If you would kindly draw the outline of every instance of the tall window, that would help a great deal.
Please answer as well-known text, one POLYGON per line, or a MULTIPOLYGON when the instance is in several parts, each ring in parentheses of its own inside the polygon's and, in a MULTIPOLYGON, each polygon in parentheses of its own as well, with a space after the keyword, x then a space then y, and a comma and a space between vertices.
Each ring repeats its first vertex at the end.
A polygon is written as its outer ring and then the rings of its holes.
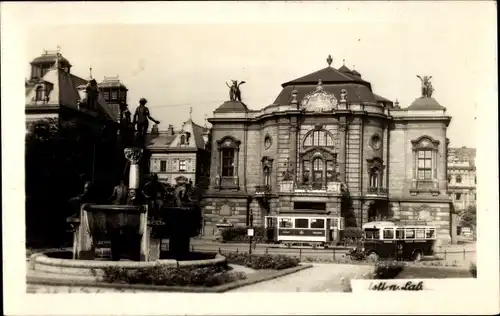
POLYGON ((378 168, 375 168, 371 169, 369 178, 370 184, 370 188, 377 188, 379 187, 379 183, 380 171, 378 168))
POLYGON ((318 186, 322 184, 323 180, 323 171, 324 163, 322 159, 321 158, 317 158, 313 160, 313 183, 317 185, 318 186))
POLYGON ((225 148, 221 150, 222 160, 222 176, 225 177, 230 177, 234 176, 234 160, 235 156, 234 154, 234 150, 230 148, 225 148))
POLYGON ((185 135, 181 135, 180 140, 180 144, 183 145, 186 143, 186 139, 185 135))
POLYGON ((186 171, 186 160, 179 160, 179 171, 183 172, 186 171))
POLYGON ((103 96, 105 100, 105 101, 109 102, 109 95, 110 97, 109 91, 105 91, 103 92, 103 96))
POLYGON ((455 198, 458 202, 458 200, 461 200, 461 193, 457 193, 455 194, 455 198))
POLYGON ((265 167, 263 171, 264 171, 264 185, 270 186, 271 184, 271 172, 269 168, 267 167, 265 167))
POLYGON ((303 161, 303 183, 309 183, 310 175, 310 161, 303 161))
POLYGON ((118 98, 118 92, 116 91, 112 91, 111 94, 111 99, 113 100, 117 100, 118 98))
POLYGON ((44 90, 42 86, 38 86, 36 89, 36 93, 35 98, 36 101, 42 101, 44 97, 44 90))
POLYGON ((462 177, 459 175, 457 175, 456 178, 456 183, 462 183, 462 177))
POLYGON ((450 183, 452 178, 452 176, 450 175, 447 176, 448 183, 450 183))
POLYGON ((330 160, 328 161, 327 162, 327 182, 332 182, 337 180, 335 166, 335 162, 330 160))
POLYGON ((417 174, 418 180, 432 180, 432 151, 430 150, 419 150, 417 156, 417 174))
POLYGON ((160 163, 160 172, 166 172, 167 162, 165 160, 161 160, 160 163))

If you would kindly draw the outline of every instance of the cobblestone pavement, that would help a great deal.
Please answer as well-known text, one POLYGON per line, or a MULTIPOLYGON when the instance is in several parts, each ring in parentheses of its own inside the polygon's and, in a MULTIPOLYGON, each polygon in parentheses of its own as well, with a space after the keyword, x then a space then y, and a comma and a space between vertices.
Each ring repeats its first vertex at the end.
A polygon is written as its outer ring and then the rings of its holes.
POLYGON ((267 281, 239 288, 230 292, 342 292, 342 278, 347 278, 361 275, 368 272, 372 271, 373 267, 365 265, 349 265, 327 264, 313 264, 313 267, 290 275, 267 281))

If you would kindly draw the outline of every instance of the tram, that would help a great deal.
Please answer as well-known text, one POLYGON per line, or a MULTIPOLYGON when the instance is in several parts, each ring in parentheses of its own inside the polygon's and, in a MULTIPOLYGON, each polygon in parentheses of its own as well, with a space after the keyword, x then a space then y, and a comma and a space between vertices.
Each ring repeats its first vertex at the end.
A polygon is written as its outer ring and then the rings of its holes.
POLYGON ((436 240, 436 228, 432 226, 422 225, 399 225, 393 222, 385 221, 365 223, 362 227, 364 235, 364 239, 361 246, 361 250, 369 257, 375 261, 381 258, 387 259, 392 258, 399 260, 409 260, 420 261, 425 256, 434 255, 434 247, 436 240))
POLYGON ((282 215, 278 216, 265 216, 265 226, 267 241, 282 244, 289 246, 295 245, 318 246, 327 247, 340 241, 341 233, 344 229, 344 217, 338 217, 314 216, 294 215, 282 215))

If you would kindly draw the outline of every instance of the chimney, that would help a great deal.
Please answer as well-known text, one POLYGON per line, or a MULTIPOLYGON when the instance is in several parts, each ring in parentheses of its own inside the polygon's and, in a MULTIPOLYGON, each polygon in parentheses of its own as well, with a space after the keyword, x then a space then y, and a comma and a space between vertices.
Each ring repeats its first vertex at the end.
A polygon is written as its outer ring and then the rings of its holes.
POLYGON ((157 124, 154 124, 151 130, 150 136, 151 135, 153 137, 157 137, 159 134, 159 130, 157 124))
POLYGON ((173 136, 174 134, 174 128, 172 124, 171 125, 170 123, 167 131, 167 135, 169 136, 173 136))

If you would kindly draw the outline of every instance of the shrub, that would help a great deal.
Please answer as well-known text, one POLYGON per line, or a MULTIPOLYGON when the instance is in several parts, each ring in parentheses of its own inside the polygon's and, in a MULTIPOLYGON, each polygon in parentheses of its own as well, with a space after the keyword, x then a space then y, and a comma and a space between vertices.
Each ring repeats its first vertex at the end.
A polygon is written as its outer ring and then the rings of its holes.
POLYGON ((399 275, 403 270, 404 268, 404 264, 400 262, 394 261, 382 261, 376 263, 374 269, 373 277, 376 279, 393 279, 399 275))
POLYGON ((470 274, 474 277, 472 278, 477 278, 477 267, 475 263, 471 263, 469 269, 470 274))
POLYGON ((299 264, 299 258, 291 257, 283 255, 272 255, 266 254, 262 255, 250 254, 245 254, 229 253, 224 255, 226 258, 228 263, 240 265, 248 267, 254 269, 265 269, 280 270, 298 266, 299 264))
POLYGON ((124 269, 116 267, 111 267, 103 269, 104 274, 103 278, 104 282, 113 283, 142 284, 153 285, 202 286, 211 287, 247 278, 245 274, 241 272, 234 272, 219 266, 204 267, 200 268, 196 267, 184 267, 174 268, 158 265, 150 268, 130 269, 124 269))
POLYGON ((355 261, 363 261, 367 259, 367 257, 366 255, 361 249, 357 248, 355 249, 351 249, 348 255, 349 255, 350 258, 355 261))
MULTIPOLYGON (((250 238, 247 234, 247 227, 231 227, 222 229, 221 234, 223 242, 242 242, 249 243, 250 238)), ((265 242, 266 238, 266 230, 262 225, 254 227, 254 235, 252 240, 257 243, 265 242)))
POLYGON ((363 232, 362 228, 356 227, 346 227, 344 231, 344 238, 350 238, 356 240, 362 238, 363 234, 363 232))

